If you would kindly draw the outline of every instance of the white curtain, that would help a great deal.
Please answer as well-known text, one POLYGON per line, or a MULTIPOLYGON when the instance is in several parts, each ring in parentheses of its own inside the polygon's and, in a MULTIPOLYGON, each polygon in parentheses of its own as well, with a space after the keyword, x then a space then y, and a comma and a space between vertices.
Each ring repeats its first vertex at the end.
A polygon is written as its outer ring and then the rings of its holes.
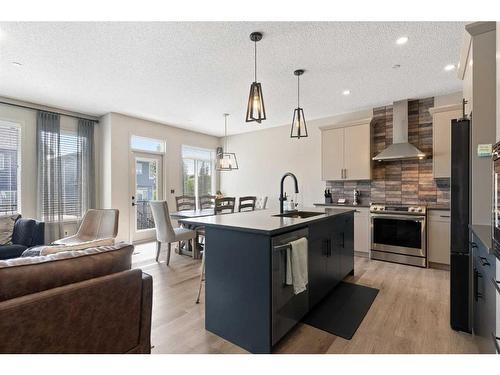
POLYGON ((60 152, 60 117, 58 114, 41 111, 37 111, 37 162, 38 166, 37 171, 37 215, 39 219, 46 222, 45 229, 45 238, 49 241, 56 239, 61 238, 63 234, 62 219, 63 207, 62 194, 63 190, 62 185, 62 176, 60 152))

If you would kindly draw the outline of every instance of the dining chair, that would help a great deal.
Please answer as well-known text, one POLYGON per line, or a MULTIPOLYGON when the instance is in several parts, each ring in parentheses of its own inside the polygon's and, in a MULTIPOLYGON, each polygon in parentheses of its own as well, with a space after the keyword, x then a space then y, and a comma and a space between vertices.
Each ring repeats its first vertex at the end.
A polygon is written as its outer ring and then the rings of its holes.
POLYGON ((254 211, 256 207, 256 205, 257 197, 253 196, 244 196, 239 198, 238 212, 247 211, 254 211))
POLYGON ((225 213, 234 213, 235 207, 236 198, 232 197, 225 197, 221 198, 216 198, 215 201, 214 211, 215 215, 225 213))
POLYGON ((212 195, 203 195, 199 196, 199 209, 203 210, 204 209, 213 209, 215 205, 215 202, 216 196, 212 195))
POLYGON ((176 201, 176 205, 177 211, 195 210, 196 208, 196 203, 195 198, 194 196, 182 195, 183 196, 179 196, 175 197, 176 201))
POLYGON ((155 224, 157 243, 156 261, 158 261, 162 243, 167 243, 167 259, 166 264, 169 265, 171 250, 171 243, 179 242, 179 249, 181 245, 181 241, 191 241, 192 247, 194 249, 197 233, 196 231, 184 228, 173 228, 171 221, 167 201, 150 201, 151 208, 155 224))
POLYGON ((256 202, 256 209, 266 209, 267 205, 268 197, 266 196, 261 196, 263 197, 259 197, 256 202))

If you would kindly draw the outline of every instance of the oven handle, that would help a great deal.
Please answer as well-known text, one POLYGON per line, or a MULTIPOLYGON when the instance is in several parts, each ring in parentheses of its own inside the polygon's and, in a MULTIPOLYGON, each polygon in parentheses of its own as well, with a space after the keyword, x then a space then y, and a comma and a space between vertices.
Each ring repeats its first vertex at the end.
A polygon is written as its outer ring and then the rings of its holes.
POLYGON ((380 218, 385 219, 383 218, 390 219, 402 220, 421 221, 425 221, 425 217, 420 216, 404 215, 400 215, 380 214, 371 214, 371 218, 380 218))

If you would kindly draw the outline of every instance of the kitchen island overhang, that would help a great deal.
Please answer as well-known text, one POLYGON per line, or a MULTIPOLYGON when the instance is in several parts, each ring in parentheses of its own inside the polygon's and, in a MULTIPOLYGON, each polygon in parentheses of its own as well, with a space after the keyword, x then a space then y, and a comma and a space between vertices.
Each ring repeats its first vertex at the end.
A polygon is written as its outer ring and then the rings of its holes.
POLYGON ((263 210, 178 220, 182 223, 192 226, 204 226, 206 254, 205 265, 205 329, 253 353, 271 353, 274 345, 283 335, 284 327, 292 327, 338 283, 348 274, 353 272, 353 235, 354 210, 338 208, 311 208, 306 211, 320 213, 320 215, 306 218, 293 218, 272 216, 278 214, 270 210, 263 210), (278 238, 294 238, 293 233, 299 233, 308 238, 308 262, 309 286, 305 294, 293 296, 289 288, 276 279, 282 277, 283 256, 273 255, 273 243, 278 238))

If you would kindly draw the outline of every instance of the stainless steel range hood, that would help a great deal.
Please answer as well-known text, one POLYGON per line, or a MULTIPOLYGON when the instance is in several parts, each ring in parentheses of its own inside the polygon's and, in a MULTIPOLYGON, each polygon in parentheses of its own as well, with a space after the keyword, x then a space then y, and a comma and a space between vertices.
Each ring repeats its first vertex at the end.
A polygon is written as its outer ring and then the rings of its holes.
POLYGON ((373 158, 373 160, 378 161, 410 160, 411 159, 423 159, 426 155, 419 149, 408 142, 408 100, 393 102, 393 144, 389 146, 373 158))

